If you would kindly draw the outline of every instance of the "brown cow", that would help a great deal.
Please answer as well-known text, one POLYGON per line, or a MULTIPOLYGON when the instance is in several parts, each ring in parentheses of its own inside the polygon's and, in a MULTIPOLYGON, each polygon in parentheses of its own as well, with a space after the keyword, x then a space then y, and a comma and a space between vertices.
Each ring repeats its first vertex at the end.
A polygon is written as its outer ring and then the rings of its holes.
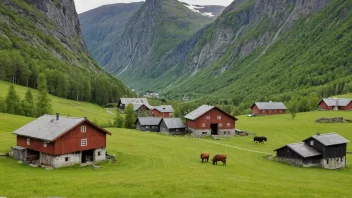
POLYGON ((227 155, 225 154, 218 154, 214 156, 212 160, 213 161, 213 165, 217 165, 218 160, 219 161, 222 161, 223 162, 223 166, 226 166, 226 161, 227 155))
POLYGON ((205 161, 208 162, 210 153, 208 152, 205 152, 201 153, 200 157, 202 161, 203 164, 205 161))

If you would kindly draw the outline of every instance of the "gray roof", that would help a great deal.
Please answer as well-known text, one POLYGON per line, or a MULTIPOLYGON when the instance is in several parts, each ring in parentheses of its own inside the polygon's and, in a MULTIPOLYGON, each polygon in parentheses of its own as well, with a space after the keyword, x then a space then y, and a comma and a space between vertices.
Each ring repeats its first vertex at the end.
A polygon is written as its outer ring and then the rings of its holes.
POLYGON ((21 146, 13 146, 10 148, 13 148, 17 150, 24 150, 27 149, 21 146))
MULTIPOLYGON (((121 103, 126 105, 131 104, 135 106, 136 105, 143 105, 143 104, 150 109, 151 109, 155 108, 151 106, 146 98, 120 98, 121 103)), ((138 106, 137 110, 139 108, 138 106)))
POLYGON ((345 144, 351 142, 338 134, 334 132, 330 133, 317 135, 312 136, 312 138, 313 138, 321 143, 326 146, 336 145, 341 144, 345 144))
POLYGON ((162 118, 152 117, 139 117, 136 122, 138 122, 139 119, 140 124, 143 125, 151 126, 155 126, 160 124, 162 118))
POLYGON ((255 104, 259 109, 264 110, 280 110, 287 109, 285 105, 283 104, 285 103, 279 102, 256 102, 255 104))
POLYGON ((170 105, 162 105, 160 106, 156 106, 155 109, 156 109, 160 112, 174 112, 174 110, 172 106, 170 105))
POLYGON ((186 128, 186 126, 185 126, 180 118, 163 118, 163 120, 165 123, 167 127, 167 128, 171 129, 186 128))
POLYGON ((193 111, 189 113, 185 116, 184 117, 190 120, 194 120, 201 116, 207 112, 214 108, 214 106, 204 105, 201 106, 193 111))
POLYGON ((339 106, 344 107, 348 105, 352 100, 352 99, 340 98, 326 98, 322 99, 319 103, 319 104, 323 101, 329 106, 339 106))
POLYGON ((58 121, 56 121, 56 116, 52 115, 43 115, 43 116, 27 124, 13 132, 13 134, 39 139, 50 141, 54 140, 61 135, 75 126, 79 124, 84 121, 85 121, 85 118, 74 118, 62 116, 60 116, 58 121))
POLYGON ((298 154, 305 158, 307 157, 311 157, 321 155, 321 153, 320 153, 312 147, 311 147, 307 144, 303 142, 299 142, 301 143, 286 144, 288 145, 286 146, 290 148, 298 154))

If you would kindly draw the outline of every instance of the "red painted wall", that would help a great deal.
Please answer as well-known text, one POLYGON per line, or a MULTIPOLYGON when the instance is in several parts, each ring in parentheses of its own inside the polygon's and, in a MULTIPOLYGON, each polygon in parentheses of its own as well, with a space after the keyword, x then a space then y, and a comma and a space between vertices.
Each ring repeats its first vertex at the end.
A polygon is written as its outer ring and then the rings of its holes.
POLYGON ((168 112, 161 112, 156 109, 153 109, 152 112, 155 117, 169 118, 172 117, 172 113, 168 112))
POLYGON ((47 144, 46 149, 43 145, 44 140, 32 139, 32 137, 30 141, 30 145, 27 145, 26 140, 27 142, 27 137, 17 136, 17 145, 34 150, 54 155, 58 155, 71 153, 80 151, 106 147, 106 134, 103 132, 101 132, 97 129, 89 124, 85 122, 58 138, 55 142, 47 144), (87 139, 87 146, 81 146, 81 139, 87 139), (81 126, 86 126, 86 132, 84 133, 81 132, 81 126))
POLYGON ((281 114, 285 114, 286 112, 286 110, 285 109, 279 110, 261 110, 256 106, 258 105, 253 105, 252 110, 252 114, 266 115, 281 114))
POLYGON ((222 126, 218 126, 218 129, 234 129, 235 127, 235 119, 232 117, 222 112, 217 109, 212 109, 212 110, 206 113, 195 120, 194 121, 190 120, 187 119, 186 124, 189 128, 198 129, 210 129, 210 124, 217 124, 222 123, 222 126), (219 120, 218 121, 217 116, 221 116, 221 120, 219 120), (210 118, 208 121, 207 116, 210 116, 210 118), (205 123, 205 127, 202 126, 203 123, 205 123), (230 123, 230 126, 227 126, 227 123, 230 123))
POLYGON ((348 110, 348 111, 352 109, 352 102, 350 102, 347 106, 343 107, 339 107, 339 110, 348 110))
POLYGON ((329 110, 333 110, 333 107, 328 106, 323 100, 319 105, 319 109, 329 110))

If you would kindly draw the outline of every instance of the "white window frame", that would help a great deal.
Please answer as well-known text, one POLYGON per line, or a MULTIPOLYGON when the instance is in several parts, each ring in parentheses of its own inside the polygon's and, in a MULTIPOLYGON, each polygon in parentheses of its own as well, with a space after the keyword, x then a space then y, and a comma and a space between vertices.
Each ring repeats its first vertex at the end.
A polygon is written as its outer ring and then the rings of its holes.
POLYGON ((311 146, 314 146, 314 140, 311 140, 310 143, 311 146))
POLYGON ((222 127, 223 126, 222 123, 219 123, 219 127, 222 127))
POLYGON ((82 133, 86 133, 86 126, 81 126, 81 131, 82 133))
POLYGON ((204 123, 203 122, 201 126, 204 128, 206 127, 206 124, 204 123))
POLYGON ((45 147, 46 149, 48 142, 46 141, 43 142, 43 147, 45 147))
POLYGON ((150 129, 150 126, 146 126, 146 129, 150 129))
POLYGON ((221 116, 217 116, 217 119, 220 120, 221 120, 221 116))
POLYGON ((81 139, 81 146, 87 146, 88 144, 88 143, 87 139, 81 139))
POLYGON ((206 117, 206 120, 210 120, 210 116, 208 114, 206 117))
POLYGON ((30 140, 32 139, 28 138, 27 139, 27 145, 30 145, 30 140))
POLYGON ((232 125, 229 123, 227 123, 227 127, 230 127, 232 125))

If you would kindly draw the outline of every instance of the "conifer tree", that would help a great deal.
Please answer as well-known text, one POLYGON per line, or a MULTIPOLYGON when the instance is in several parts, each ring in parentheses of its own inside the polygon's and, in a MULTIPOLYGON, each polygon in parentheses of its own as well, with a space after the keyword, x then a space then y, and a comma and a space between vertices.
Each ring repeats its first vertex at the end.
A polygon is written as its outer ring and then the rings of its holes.
POLYGON ((45 75, 42 73, 40 74, 39 74, 37 82, 38 86, 38 91, 39 91, 37 99, 36 108, 37 106, 37 116, 41 116, 45 114, 50 114, 52 111, 51 101, 49 97, 47 88, 46 79, 45 75))
POLYGON ((6 106, 5 99, 1 97, 0 98, 0 113, 2 113, 6 112, 6 106))
POLYGON ((133 109, 133 105, 131 104, 127 105, 127 106, 125 110, 126 117, 125 118, 125 128, 133 129, 134 128, 134 124, 136 120, 136 114, 133 109))
POLYGON ((6 107, 6 112, 10 114, 21 114, 21 110, 20 99, 16 92, 15 88, 13 84, 10 85, 7 96, 5 101, 6 107))
POLYGON ((118 111, 117 111, 115 119, 115 127, 119 128, 123 128, 124 124, 124 120, 123 117, 122 117, 120 112, 118 111))
POLYGON ((27 116, 28 117, 35 117, 36 113, 35 105, 32 93, 31 93, 30 89, 28 89, 25 95, 25 97, 23 101, 22 102, 22 107, 23 115, 27 116))

